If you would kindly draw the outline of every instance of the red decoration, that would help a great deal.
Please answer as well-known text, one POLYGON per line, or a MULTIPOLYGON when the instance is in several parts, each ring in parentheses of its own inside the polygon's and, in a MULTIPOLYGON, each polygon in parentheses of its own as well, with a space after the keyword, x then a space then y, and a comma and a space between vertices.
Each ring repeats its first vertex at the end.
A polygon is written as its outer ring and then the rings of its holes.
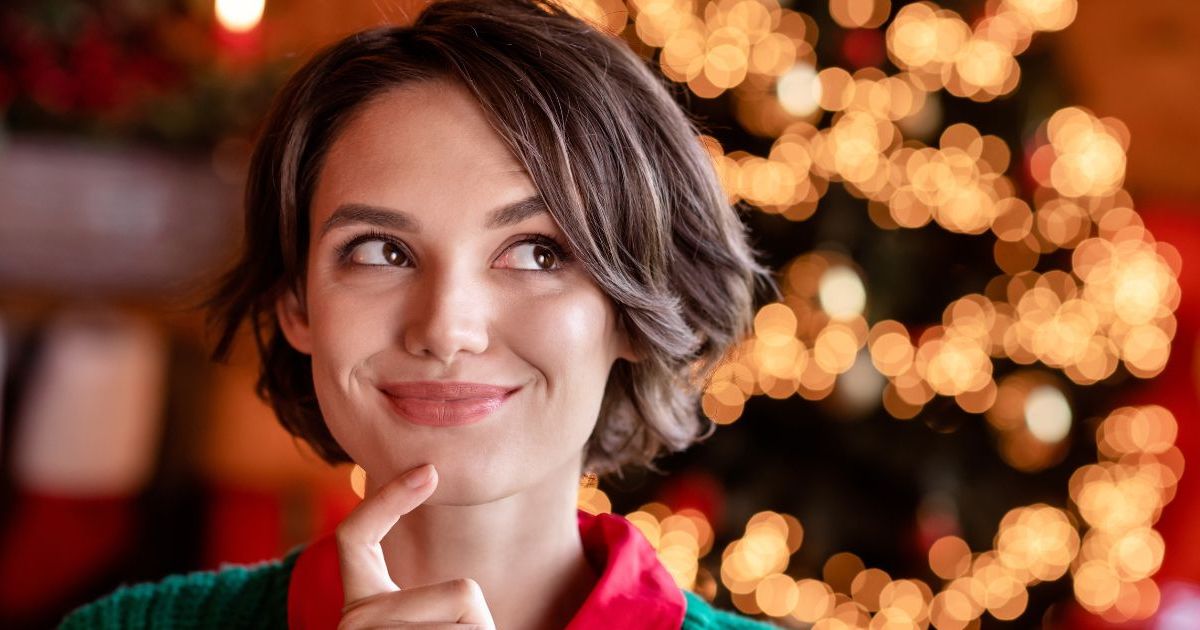
POLYGON ((855 29, 847 32, 841 42, 841 54, 845 64, 855 69, 867 67, 881 67, 886 60, 886 50, 884 36, 880 29, 855 29))

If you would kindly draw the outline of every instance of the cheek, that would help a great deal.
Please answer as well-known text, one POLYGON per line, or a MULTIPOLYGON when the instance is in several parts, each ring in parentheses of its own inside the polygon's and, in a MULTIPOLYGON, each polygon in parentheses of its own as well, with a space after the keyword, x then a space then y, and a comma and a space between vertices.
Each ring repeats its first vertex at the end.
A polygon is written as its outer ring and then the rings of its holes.
MULTIPOLYGON (((581 290, 536 300, 526 300, 506 318, 504 340, 513 350, 542 371, 552 387, 557 379, 579 383, 598 378, 596 372, 601 369, 605 374, 613 359, 611 338, 613 326, 613 314, 606 298, 595 290, 581 290)), ((604 378, 599 377, 599 386, 603 386, 604 378)))
POLYGON ((394 332, 389 327, 389 322, 394 322, 394 313, 390 313, 384 300, 366 299, 359 293, 326 288, 322 291, 319 299, 310 299, 309 306, 314 348, 313 356, 314 376, 319 395, 331 389, 344 393, 355 385, 353 370, 373 354, 387 348, 394 332))
POLYGON ((514 310, 512 317, 506 319, 504 338, 511 352, 529 368, 535 381, 528 407, 521 412, 524 427, 505 440, 510 444, 523 443, 512 451, 519 459, 512 465, 528 467, 527 454, 536 453, 536 457, 553 462, 578 455, 595 427, 615 354, 612 348, 613 311, 605 296, 591 291, 582 291, 540 300, 514 310))

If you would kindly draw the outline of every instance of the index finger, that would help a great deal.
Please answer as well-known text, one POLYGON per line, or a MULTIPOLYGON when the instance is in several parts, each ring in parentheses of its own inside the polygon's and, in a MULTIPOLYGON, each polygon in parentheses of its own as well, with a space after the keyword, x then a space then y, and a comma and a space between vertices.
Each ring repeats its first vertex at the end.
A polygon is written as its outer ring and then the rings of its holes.
POLYGON ((390 578, 380 544, 381 540, 400 518, 421 504, 431 495, 437 484, 437 474, 431 463, 410 470, 382 486, 376 494, 365 499, 337 526, 336 535, 340 568, 346 605, 372 595, 400 590, 390 578))

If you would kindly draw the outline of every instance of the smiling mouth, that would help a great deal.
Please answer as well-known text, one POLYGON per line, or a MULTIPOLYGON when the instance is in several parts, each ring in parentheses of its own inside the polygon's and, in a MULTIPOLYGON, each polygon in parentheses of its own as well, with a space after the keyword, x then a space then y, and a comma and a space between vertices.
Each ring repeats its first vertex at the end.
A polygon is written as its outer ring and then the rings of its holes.
MULTIPOLYGON (((414 424, 438 427, 463 426, 482 421, 504 405, 521 387, 514 389, 493 388, 491 394, 478 396, 441 397, 425 395, 395 395, 389 391, 381 389, 392 410, 404 420, 414 424)), ((397 388, 389 388, 392 392, 397 388)))

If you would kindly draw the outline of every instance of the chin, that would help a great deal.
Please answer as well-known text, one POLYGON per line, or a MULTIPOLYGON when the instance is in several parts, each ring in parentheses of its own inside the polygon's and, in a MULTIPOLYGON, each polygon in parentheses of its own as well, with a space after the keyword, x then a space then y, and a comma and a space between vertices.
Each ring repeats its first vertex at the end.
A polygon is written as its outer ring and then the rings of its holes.
POLYGON ((493 502, 504 497, 489 493, 486 489, 478 488, 469 488, 451 487, 443 488, 439 486, 432 496, 424 502, 424 505, 439 506, 454 506, 458 507, 482 505, 493 502))
POLYGON ((469 470, 464 467, 442 467, 438 466, 439 479, 437 488, 425 503, 432 505, 457 506, 479 505, 498 501, 518 492, 521 488, 512 486, 513 479, 511 475, 495 475, 483 473, 473 467, 469 470))
POLYGON ((437 471, 438 477, 437 487, 425 503, 431 505, 462 506, 483 504, 502 499, 518 492, 533 480, 526 479, 530 469, 515 470, 510 466, 494 461, 485 455, 464 456, 462 448, 450 449, 422 449, 423 455, 417 456, 410 452, 401 457, 393 457, 381 466, 389 477, 393 478, 417 466, 427 463, 433 464, 437 471))

